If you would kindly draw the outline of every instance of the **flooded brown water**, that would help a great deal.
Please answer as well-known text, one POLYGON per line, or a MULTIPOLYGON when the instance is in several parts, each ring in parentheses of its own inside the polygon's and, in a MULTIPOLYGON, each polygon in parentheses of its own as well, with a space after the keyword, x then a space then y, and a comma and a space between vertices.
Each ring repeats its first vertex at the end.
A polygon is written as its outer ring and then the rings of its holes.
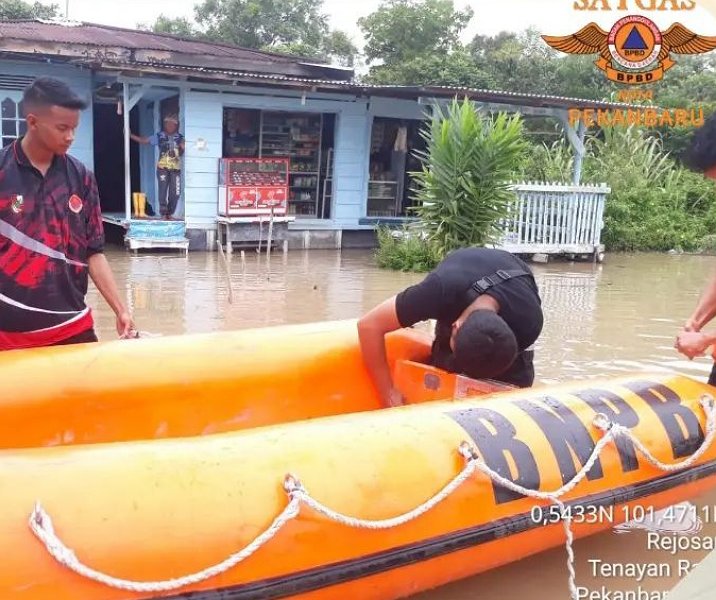
MULTIPOLYGON (((194 333, 316 321, 354 318, 389 296, 423 276, 384 271, 375 267, 369 251, 322 251, 274 253, 270 259, 247 251, 245 265, 239 252, 230 255, 233 302, 229 303, 229 288, 226 271, 218 253, 194 253, 187 257, 173 255, 130 255, 119 249, 108 254, 119 284, 132 308, 138 328, 146 335, 194 333)), ((545 383, 574 380, 644 370, 673 370, 705 380, 711 367, 708 360, 685 361, 673 348, 674 337, 696 304, 700 292, 716 266, 716 258, 688 256, 648 255, 608 255, 605 264, 555 262, 548 265, 533 265, 545 307, 545 327, 536 349, 537 380, 545 383)), ((654 600, 649 592, 666 592, 680 580, 679 560, 700 561, 707 552, 680 552, 676 555, 648 548, 645 531, 621 533, 611 531, 576 543, 577 584, 598 592, 603 587, 611 593, 643 590, 646 595, 633 595, 634 600, 654 600), (672 572, 649 578, 596 576, 592 558, 622 565, 629 562, 667 564, 672 572)), ((414 600, 510 600, 520 598, 535 600, 569 599, 564 548, 556 548, 503 568, 420 595, 414 600)), ((88 298, 95 310, 101 339, 115 337, 113 317, 93 287, 88 298)), ((716 536, 716 518, 712 509, 702 513, 704 524, 697 537, 716 536)), ((699 507, 716 506, 716 491, 693 501, 699 507)), ((603 594, 589 598, 611 599, 603 594)), ((611 596, 620 600, 631 596, 611 596)))

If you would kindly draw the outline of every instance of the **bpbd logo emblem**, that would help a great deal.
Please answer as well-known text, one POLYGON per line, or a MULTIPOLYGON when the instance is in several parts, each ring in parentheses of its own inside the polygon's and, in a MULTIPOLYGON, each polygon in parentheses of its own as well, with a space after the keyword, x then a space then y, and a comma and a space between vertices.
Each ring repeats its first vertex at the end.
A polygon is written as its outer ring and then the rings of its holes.
POLYGON ((671 59, 671 54, 702 54, 716 49, 716 37, 707 37, 695 33, 680 23, 676 23, 663 33, 650 18, 639 15, 629 15, 618 20, 608 33, 592 22, 574 34, 565 36, 542 36, 543 40, 554 49, 570 54, 600 54, 599 59, 595 63, 606 75, 609 80, 630 85, 651 83, 662 79, 665 72, 675 65, 675 61, 671 59))

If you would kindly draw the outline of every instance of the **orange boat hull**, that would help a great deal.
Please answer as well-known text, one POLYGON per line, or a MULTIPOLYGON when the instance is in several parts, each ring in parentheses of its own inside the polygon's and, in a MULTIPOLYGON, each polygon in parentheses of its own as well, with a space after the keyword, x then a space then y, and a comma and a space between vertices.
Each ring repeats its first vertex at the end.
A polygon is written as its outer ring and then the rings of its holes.
MULTIPOLYGON (((378 530, 352 527, 329 519, 306 506, 253 554, 224 572, 195 583, 161 591, 132 592, 94 581, 57 562, 27 524, 37 501, 52 518, 57 535, 88 568, 134 582, 155 582, 181 577, 219 563, 248 544, 269 527, 290 501, 282 485, 289 472, 299 478, 311 496, 341 514, 374 521, 407 513, 436 494, 466 466, 457 448, 467 440, 490 468, 527 487, 554 491, 579 470, 602 434, 592 423, 600 411, 623 423, 664 462, 682 460, 703 443, 706 419, 698 400, 714 389, 681 376, 648 374, 524 390, 510 390, 479 398, 432 400, 409 381, 413 405, 381 410, 358 353, 355 323, 349 322, 6 353, 0 357, 0 367, 10 388, 0 407, 3 447, 0 465, 0 549, 0 599, 35 600, 158 598, 196 599, 341 598, 397 599, 514 561, 564 542, 563 524, 550 519, 549 503, 512 494, 481 473, 473 475, 433 509, 402 525, 378 530)), ((626 520, 625 505, 661 508, 701 493, 716 483, 716 448, 710 448, 693 467, 669 475, 648 464, 627 444, 610 443, 587 478, 563 499, 577 507, 610 506, 613 512, 574 523, 577 538, 602 531, 626 520)), ((388 339, 393 367, 427 356, 428 340, 416 331, 403 331, 388 339)))

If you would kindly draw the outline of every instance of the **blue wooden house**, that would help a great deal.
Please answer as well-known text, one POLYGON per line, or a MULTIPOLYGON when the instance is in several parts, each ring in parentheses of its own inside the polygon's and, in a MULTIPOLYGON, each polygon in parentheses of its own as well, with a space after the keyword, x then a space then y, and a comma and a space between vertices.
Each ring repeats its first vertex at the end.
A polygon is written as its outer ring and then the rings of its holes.
MULTIPOLYGON (((71 152, 93 169, 97 177, 106 227, 136 244, 186 243, 190 249, 215 249, 217 240, 232 228, 256 226, 257 218, 220 215, 224 192, 219 178, 222 159, 282 156, 289 158, 289 213, 275 219, 276 237, 297 248, 335 248, 372 244, 376 223, 401 223, 411 205, 410 172, 418 166, 412 153, 421 147, 420 129, 434 104, 448 102, 456 96, 467 96, 488 110, 518 111, 527 116, 551 116, 562 121, 577 156, 573 186, 578 185, 584 131, 569 124, 568 109, 620 106, 574 98, 428 86, 369 86, 356 82, 353 70, 293 57, 152 33, 82 23, 38 20, 0 22, 0 101, 2 108, 2 145, 9 143, 25 131, 19 104, 23 88, 37 76, 50 75, 64 79, 91 104, 83 117, 71 152), (177 114, 187 150, 183 158, 181 195, 175 221, 139 217, 133 207, 133 193, 145 193, 151 212, 157 213, 156 147, 130 141, 130 132, 146 137, 159 130, 166 114, 177 114)), ((600 229, 599 203, 592 203, 591 232, 580 237, 594 246, 593 232, 600 229)), ((536 248, 555 235, 556 228, 543 223, 543 234, 531 233, 536 248)), ((603 199, 605 190, 565 186, 563 194, 579 192, 603 199)), ((513 240, 522 236, 522 224, 533 217, 523 211, 514 221, 513 240)))

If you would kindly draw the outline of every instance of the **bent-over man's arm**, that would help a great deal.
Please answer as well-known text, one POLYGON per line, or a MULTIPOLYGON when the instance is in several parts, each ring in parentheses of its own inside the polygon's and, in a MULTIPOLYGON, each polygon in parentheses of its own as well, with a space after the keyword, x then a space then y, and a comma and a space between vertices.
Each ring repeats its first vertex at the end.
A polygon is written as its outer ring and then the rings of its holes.
POLYGON ((385 335, 390 332, 401 328, 397 315, 395 297, 385 301, 366 314, 358 323, 358 331, 362 355, 364 363, 384 405, 389 407, 401 404, 399 396, 395 391, 385 349, 385 335))
POLYGON ((440 279, 432 272, 421 282, 408 288, 374 308, 359 321, 358 328, 361 347, 364 362, 385 406, 388 407, 403 404, 399 393, 394 387, 385 349, 385 335, 392 331, 411 326, 419 322, 439 318, 444 300, 443 287, 440 279))

